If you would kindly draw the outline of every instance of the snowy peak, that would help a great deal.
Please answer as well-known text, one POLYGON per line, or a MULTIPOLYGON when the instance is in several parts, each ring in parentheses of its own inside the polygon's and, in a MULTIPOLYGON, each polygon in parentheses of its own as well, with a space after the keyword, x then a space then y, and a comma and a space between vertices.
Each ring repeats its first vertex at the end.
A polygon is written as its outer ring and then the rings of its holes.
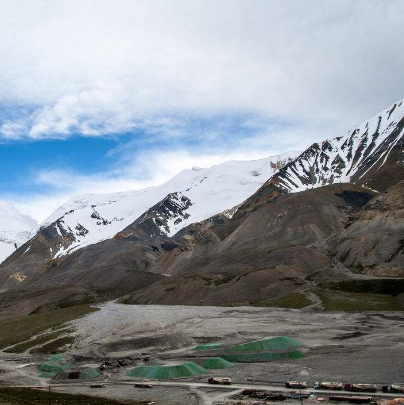
MULTIPOLYGON (((305 151, 298 159, 281 170, 273 180, 282 188, 290 192, 302 191, 310 187, 317 187, 338 182, 352 182, 368 186, 373 185, 375 189, 380 189, 380 185, 375 185, 376 181, 371 182, 372 178, 386 164, 394 149, 400 147, 404 132, 404 102, 400 101, 347 133, 346 135, 314 144, 305 151)), ((396 163, 403 165, 402 157, 396 163)))
POLYGON ((28 239, 32 230, 37 226, 37 222, 32 218, 30 216, 21 214, 15 207, 13 204, 7 201, 0 201, 0 262, 1 262, 28 239))
POLYGON ((7 201, 0 201, 0 231, 13 231, 22 232, 29 231, 36 226, 37 226, 37 222, 32 218, 30 216, 21 214, 15 207, 14 204, 7 201))
POLYGON ((173 178, 160 186, 142 190, 117 193, 86 195, 72 198, 55 212, 42 224, 39 233, 52 235, 48 249, 52 257, 61 257, 82 247, 115 237, 129 236, 135 234, 140 238, 142 233, 149 236, 172 235, 185 226, 208 218, 220 212, 231 209, 242 202, 258 189, 262 184, 282 167, 293 160, 301 152, 294 151, 284 154, 253 161, 231 161, 208 168, 193 168, 181 172, 173 178), (59 235, 55 240, 54 235, 59 235))

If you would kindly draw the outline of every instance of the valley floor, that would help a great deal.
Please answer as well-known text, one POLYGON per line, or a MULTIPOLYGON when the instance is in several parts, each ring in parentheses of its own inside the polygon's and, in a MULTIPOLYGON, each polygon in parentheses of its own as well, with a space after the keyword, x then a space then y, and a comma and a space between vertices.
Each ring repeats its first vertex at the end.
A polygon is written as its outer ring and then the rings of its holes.
MULTIPOLYGON (((98 367, 105 358, 124 358, 128 360, 128 366, 108 371, 108 383, 122 384, 129 379, 124 373, 137 364, 145 364, 141 358, 151 356, 147 364, 176 363, 190 360, 201 364, 205 358, 220 355, 223 350, 195 351, 195 346, 202 343, 223 342, 224 346, 256 339, 287 335, 304 343, 305 358, 294 360, 283 360, 271 362, 239 363, 227 370, 212 370, 200 376, 179 381, 205 383, 208 377, 217 375, 231 377, 234 384, 255 385, 281 384, 288 379, 304 380, 310 383, 327 380, 344 382, 348 381, 381 384, 403 381, 404 372, 404 317, 402 312, 319 312, 285 309, 242 307, 133 306, 109 302, 99 306, 100 310, 90 313, 79 319, 70 322, 68 326, 76 340, 67 350, 66 355, 78 366, 98 367)), ((160 404, 200 403, 199 399, 201 388, 175 385, 156 387, 151 390, 134 390, 132 385, 122 390, 117 386, 104 391, 87 388, 59 387, 57 391, 102 395, 108 392, 122 392, 116 398, 140 401, 155 400, 160 404)), ((4 384, 17 384, 25 386, 47 386, 51 381, 39 377, 38 366, 50 356, 38 354, 1 352, 0 357, 0 380, 4 384)))

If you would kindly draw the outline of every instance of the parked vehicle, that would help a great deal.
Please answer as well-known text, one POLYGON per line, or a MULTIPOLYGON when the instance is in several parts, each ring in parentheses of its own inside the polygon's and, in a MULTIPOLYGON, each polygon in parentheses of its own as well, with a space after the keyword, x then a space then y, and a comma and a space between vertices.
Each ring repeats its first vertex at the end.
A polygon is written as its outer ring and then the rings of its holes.
POLYGON ((344 389, 347 391, 360 392, 377 392, 377 388, 376 385, 372 384, 355 384, 347 383, 344 385, 344 389))
POLYGON ((372 401, 372 397, 360 396, 356 396, 338 395, 333 395, 335 396, 330 396, 330 400, 333 401, 341 401, 345 402, 362 404, 365 403, 369 403, 372 401))
POLYGON ((292 381, 288 381, 285 383, 285 387, 288 388, 299 389, 303 389, 307 388, 307 384, 306 382, 292 381))
POLYGON ((208 381, 209 384, 216 384, 231 385, 232 383, 232 382, 231 378, 221 377, 212 377, 214 378, 209 378, 208 381))
POLYGON ((92 383, 91 388, 102 388, 106 387, 106 384, 93 384, 92 383))
POLYGON ((152 388, 153 386, 151 384, 143 383, 135 383, 134 386, 136 388, 152 388))
POLYGON ((342 390, 343 388, 343 384, 339 382, 324 382, 318 383, 320 382, 315 382, 314 384, 314 388, 317 389, 336 390, 342 390))
POLYGON ((392 384, 390 385, 386 385, 382 386, 382 391, 385 392, 400 393, 404 393, 404 385, 400 384, 392 384))

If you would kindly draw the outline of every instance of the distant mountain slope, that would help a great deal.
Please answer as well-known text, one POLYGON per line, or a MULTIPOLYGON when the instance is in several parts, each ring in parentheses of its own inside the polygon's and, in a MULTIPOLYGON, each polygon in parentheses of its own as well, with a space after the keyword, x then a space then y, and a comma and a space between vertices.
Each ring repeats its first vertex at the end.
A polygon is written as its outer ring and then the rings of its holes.
MULTIPOLYGON (((53 279, 61 267, 56 268, 56 263, 65 263, 61 259, 83 248, 105 241, 110 243, 104 246, 105 256, 105 266, 96 265, 104 272, 113 271, 115 263, 110 261, 112 246, 118 246, 112 241, 130 237, 128 243, 123 242, 118 245, 130 249, 125 267, 128 271, 137 270, 144 270, 154 261, 159 260, 170 247, 170 242, 163 242, 170 236, 189 224, 203 220, 223 211, 229 218, 235 210, 231 210, 255 191, 273 174, 300 152, 291 152, 286 154, 253 161, 240 162, 234 161, 204 169, 196 168, 185 170, 163 185, 138 191, 109 194, 89 195, 71 199, 48 218, 30 240, 9 256, 1 265, 0 278, 0 286, 12 286, 24 281, 24 285, 37 280, 38 273, 44 280, 53 279), (152 249, 152 259, 147 250, 142 250, 139 244, 152 249), (135 249, 139 249, 139 261, 135 256, 135 249), (143 267, 142 261, 149 263, 143 267)), ((86 265, 86 269, 89 273, 94 265, 89 267, 90 260, 86 265)), ((74 266, 66 265, 70 272, 74 273, 74 266)), ((105 282, 111 275, 103 277, 105 282)), ((122 247, 121 254, 125 256, 122 247)))
POLYGON ((0 263, 8 256, 29 239, 30 233, 37 225, 37 222, 28 215, 24 215, 17 211, 13 204, 5 201, 0 201, 0 263))
POLYGON ((172 235, 182 228, 193 222, 198 222, 214 215, 219 212, 230 209, 239 204, 258 189, 264 182, 283 166, 297 156, 300 152, 291 152, 254 161, 233 161, 214 166, 210 168, 194 168, 190 170, 185 170, 163 185, 142 190, 125 192, 120 193, 87 195, 71 199, 54 213, 41 225, 41 229, 60 235, 59 241, 52 247, 51 257, 58 257, 82 247, 111 238, 131 224, 161 200, 170 200, 171 208, 162 222, 157 222, 160 234, 172 235))

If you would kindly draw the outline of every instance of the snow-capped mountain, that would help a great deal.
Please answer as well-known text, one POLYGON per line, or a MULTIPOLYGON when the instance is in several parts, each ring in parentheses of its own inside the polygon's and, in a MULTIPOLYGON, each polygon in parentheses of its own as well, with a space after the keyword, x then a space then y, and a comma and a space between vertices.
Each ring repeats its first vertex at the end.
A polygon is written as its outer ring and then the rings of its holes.
POLYGON ((183 171, 163 185, 142 190, 108 194, 93 194, 73 198, 57 210, 41 225, 40 229, 59 235, 57 246, 49 246, 49 258, 61 256, 81 248, 113 237, 134 222, 151 208, 161 202, 169 203, 170 207, 160 220, 157 216, 154 220, 159 232, 170 236, 189 224, 203 220, 216 214, 230 209, 239 204, 258 189, 262 184, 282 167, 301 153, 294 151, 283 154, 253 161, 231 161, 208 168, 194 168, 183 171))
POLYGON ((402 100, 350 131, 346 135, 314 144, 305 151, 300 157, 280 171, 273 180, 279 186, 289 192, 295 192, 314 187, 318 187, 328 184, 350 182, 363 185, 370 188, 383 191, 403 175, 402 170, 404 159, 402 148, 404 129, 404 104, 402 100), (394 168, 388 174, 389 161, 394 168), (395 177, 394 182, 389 182, 386 177, 395 177))
POLYGON ((5 201, 0 201, 0 263, 15 250, 29 239, 30 233, 37 226, 37 222, 29 216, 21 214, 12 203, 5 201))
POLYGON ((287 249, 278 250, 271 260, 275 269, 279 264, 291 266, 292 273, 312 262, 324 267, 329 261, 323 251, 311 256, 311 249, 301 255, 287 250, 302 243, 295 236, 306 238, 309 233, 301 229, 311 229, 316 216, 311 197, 316 197, 320 211, 327 206, 331 206, 321 226, 327 229, 326 234, 347 221, 347 215, 367 203, 376 193, 370 189, 383 192, 404 179, 404 103, 399 102, 343 136, 312 145, 304 153, 294 152, 255 161, 229 162, 209 168, 185 170, 163 185, 142 190, 110 194, 86 195, 71 199, 54 213, 33 233, 31 238, 14 252, 1 264, 0 285, 3 289, 22 285, 38 288, 76 284, 112 288, 116 295, 143 288, 178 270, 180 265, 186 271, 200 267, 201 272, 220 272, 224 263, 232 263, 230 271, 241 271, 240 262, 246 269, 268 267, 268 256, 275 251, 268 246, 286 237, 287 249), (273 220, 281 233, 273 239, 273 220), (346 182, 357 184, 335 185, 321 189, 322 185, 346 182), (211 267, 210 254, 214 256, 218 267, 211 267), (301 194, 288 195, 308 188, 317 188, 301 194), (232 246, 238 247, 228 254, 224 251, 232 246), (288 201, 295 201, 295 207, 288 205, 288 201), (297 234, 290 233, 295 226, 297 234), (256 232, 263 225, 263 232, 256 232))

